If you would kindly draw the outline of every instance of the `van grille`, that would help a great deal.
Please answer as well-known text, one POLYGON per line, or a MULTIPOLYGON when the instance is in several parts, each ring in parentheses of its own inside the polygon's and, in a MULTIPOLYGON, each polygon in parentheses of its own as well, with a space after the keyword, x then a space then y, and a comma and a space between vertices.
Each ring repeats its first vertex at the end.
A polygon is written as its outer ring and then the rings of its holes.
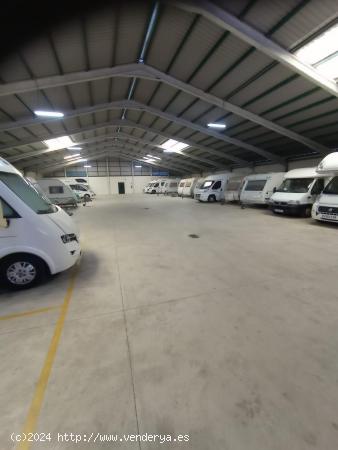
POLYGON ((318 212, 322 213, 337 214, 338 214, 338 208, 334 207, 323 206, 319 206, 318 208, 318 212))
POLYGON ((201 195, 202 194, 196 194, 195 197, 197 199, 199 199, 201 195))
POLYGON ((285 202, 273 201, 273 204, 277 206, 285 206, 289 203, 285 202))

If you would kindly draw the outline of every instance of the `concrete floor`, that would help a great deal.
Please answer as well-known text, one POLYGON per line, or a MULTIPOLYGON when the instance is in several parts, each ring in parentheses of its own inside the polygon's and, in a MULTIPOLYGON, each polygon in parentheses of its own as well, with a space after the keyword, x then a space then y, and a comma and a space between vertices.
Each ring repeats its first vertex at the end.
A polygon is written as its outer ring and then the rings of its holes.
MULTIPOLYGON (((34 444, 31 448, 75 449, 124 448, 130 449, 257 450, 334 450, 338 441, 338 306, 337 289, 338 261, 337 256, 338 230, 335 226, 317 224, 310 220, 275 216, 262 209, 241 209, 237 206, 199 203, 189 199, 148 196, 128 196, 98 200, 75 215, 81 225, 84 253, 63 331, 37 423, 37 431, 52 433, 52 444, 34 444), (56 438, 58 433, 96 433, 189 435, 189 443, 57 443, 56 438), (189 234, 199 234, 199 239, 189 238, 189 234)), ((58 309, 0 321, 1 400, 0 425, 0 449, 16 448, 9 440, 10 433, 22 430, 59 313, 58 309)), ((40 287, 20 293, 2 293, 0 303, 1 317, 34 309, 60 305, 64 300, 70 272, 58 275, 40 287)))

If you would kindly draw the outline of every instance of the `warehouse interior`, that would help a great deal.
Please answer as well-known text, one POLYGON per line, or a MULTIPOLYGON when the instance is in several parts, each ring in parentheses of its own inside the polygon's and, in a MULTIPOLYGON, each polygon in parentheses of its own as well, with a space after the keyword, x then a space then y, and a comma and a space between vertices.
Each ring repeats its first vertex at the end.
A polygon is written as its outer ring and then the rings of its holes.
MULTIPOLYGON (((177 195, 149 195, 144 188, 157 180, 207 179, 216 174, 241 177, 263 174, 284 174, 297 169, 320 168, 324 158, 338 149, 338 3, 332 0, 202 0, 98 2, 68 1, 31 11, 29 5, 14 1, 3 14, 0 38, 0 158, 27 183, 42 179, 56 179, 66 183, 83 178, 96 195, 90 201, 80 200, 78 208, 62 220, 76 225, 76 259, 63 270, 46 270, 46 279, 29 289, 12 289, 0 284, 1 381, 0 449, 95 449, 112 447, 129 449, 256 450, 333 450, 338 440, 337 327, 337 223, 333 223, 334 205, 330 222, 318 222, 314 216, 300 217, 273 214, 268 208, 221 201, 212 204, 177 195), (13 39, 4 37, 11 27, 15 30, 13 39)), ((0 237, 13 239, 21 213, 6 218, 2 210, 9 202, 5 194, 9 177, 0 180, 0 220, 0 237)), ((23 252, 29 253, 29 239, 48 219, 44 213, 37 222, 30 218, 20 232, 28 242, 23 252)), ((8 256, 0 243, 0 280, 8 256)))

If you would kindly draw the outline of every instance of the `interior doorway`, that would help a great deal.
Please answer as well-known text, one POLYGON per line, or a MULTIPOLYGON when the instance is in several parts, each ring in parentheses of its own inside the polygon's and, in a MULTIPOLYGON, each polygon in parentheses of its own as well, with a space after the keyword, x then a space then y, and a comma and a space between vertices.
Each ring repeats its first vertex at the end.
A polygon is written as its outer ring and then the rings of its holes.
POLYGON ((125 194, 125 183, 123 182, 118 182, 118 193, 121 194, 125 194))

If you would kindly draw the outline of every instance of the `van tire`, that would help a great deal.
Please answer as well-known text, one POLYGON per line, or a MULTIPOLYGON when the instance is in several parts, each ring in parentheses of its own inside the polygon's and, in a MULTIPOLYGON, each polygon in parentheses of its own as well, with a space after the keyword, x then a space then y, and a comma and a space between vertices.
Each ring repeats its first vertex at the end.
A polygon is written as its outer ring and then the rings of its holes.
POLYGON ((311 213, 312 207, 309 206, 305 208, 303 212, 303 217, 307 218, 310 217, 311 217, 311 213))
POLYGON ((83 199, 85 202, 89 202, 91 199, 90 195, 89 194, 85 194, 83 198, 83 199))
POLYGON ((34 255, 22 253, 19 253, 11 255, 4 258, 0 261, 0 283, 12 289, 18 290, 33 287, 44 280, 49 272, 47 265, 42 259, 34 255), (23 278, 21 283, 19 275, 17 279, 19 283, 15 283, 17 273, 16 270, 20 270, 20 268, 15 268, 15 263, 22 263, 21 270, 26 271, 27 275, 26 282, 23 278))
POLYGON ((208 200, 208 202, 216 202, 216 198, 215 195, 209 195, 208 200))

